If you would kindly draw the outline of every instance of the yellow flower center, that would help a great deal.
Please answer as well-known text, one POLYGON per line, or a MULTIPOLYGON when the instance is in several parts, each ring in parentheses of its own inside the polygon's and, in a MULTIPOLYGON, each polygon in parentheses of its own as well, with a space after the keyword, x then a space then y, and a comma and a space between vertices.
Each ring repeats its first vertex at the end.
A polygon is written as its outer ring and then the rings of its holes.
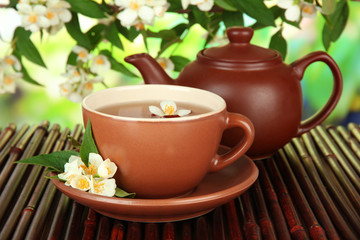
POLYGON ((74 71, 73 75, 74 73, 74 76, 80 76, 80 73, 78 71, 74 71))
POLYGON ((95 62, 97 63, 95 64, 102 65, 104 64, 104 60, 101 58, 97 58, 95 62))
POLYGON ((68 93, 69 91, 67 88, 63 87, 61 89, 64 93, 68 93))
POLYGON ((138 10, 139 6, 140 7, 138 3, 135 1, 131 1, 129 7, 130 9, 134 10, 138 10))
POLYGON ((109 167, 106 167, 107 171, 108 171, 108 175, 112 174, 111 173, 111 171, 109 167))
POLYGON ((86 165, 81 165, 81 166, 84 170, 86 175, 95 175, 96 173, 96 167, 92 164, 90 164, 89 167, 84 166, 86 165))
POLYGON ((7 77, 4 78, 4 81, 5 85, 9 85, 8 86, 12 84, 14 82, 13 78, 7 76, 7 77))
POLYGON ((83 58, 85 58, 87 55, 85 51, 81 51, 78 53, 78 57, 83 58))
POLYGON ((304 12, 310 15, 314 13, 314 10, 311 6, 307 5, 308 6, 304 6, 303 11, 304 12))
POLYGON ((78 184, 78 188, 83 189, 88 189, 89 187, 89 183, 85 178, 81 178, 83 179, 80 179, 78 184))
POLYGON ((164 60, 160 60, 159 63, 160 66, 164 69, 166 69, 166 62, 164 60))
POLYGON ((15 64, 14 60, 9 57, 8 56, 5 60, 5 63, 12 66, 15 64))
POLYGON ((100 193, 104 191, 104 183, 102 182, 95 182, 93 188, 94 186, 94 192, 96 193, 100 193))
POLYGON ((37 16, 33 14, 31 15, 29 15, 28 20, 30 23, 36 23, 37 21, 37 16))
POLYGON ((87 83, 85 86, 86 91, 87 90, 91 90, 93 86, 93 84, 91 83, 87 83))
POLYGON ((175 110, 174 106, 170 105, 165 105, 165 111, 164 111, 166 115, 172 115, 175 111, 175 110))
POLYGON ((56 16, 55 15, 53 12, 47 12, 46 17, 51 20, 52 19, 56 16))

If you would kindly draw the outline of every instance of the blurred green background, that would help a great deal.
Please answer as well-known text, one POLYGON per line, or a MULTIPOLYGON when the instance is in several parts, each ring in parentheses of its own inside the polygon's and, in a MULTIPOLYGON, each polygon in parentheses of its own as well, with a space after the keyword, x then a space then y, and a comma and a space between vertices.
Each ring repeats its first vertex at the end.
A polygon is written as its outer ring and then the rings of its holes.
MULTIPOLYGON (((33 34, 32 39, 38 48, 47 66, 47 70, 29 62, 25 63, 31 76, 46 87, 35 86, 23 81, 17 83, 18 87, 15 94, 6 94, 0 95, 0 128, 12 122, 20 125, 24 123, 37 124, 46 119, 53 123, 58 123, 63 127, 71 128, 76 124, 82 124, 81 103, 73 103, 59 95, 58 84, 66 80, 60 75, 65 72, 65 66, 68 55, 75 43, 66 32, 64 29, 55 36, 45 36, 41 39, 40 34, 33 34)), ((345 124, 350 121, 360 123, 360 63, 359 59, 360 53, 360 2, 349 2, 350 10, 350 17, 345 30, 338 41, 332 44, 328 52, 338 64, 343 75, 344 87, 341 99, 335 110, 325 122, 331 124, 345 124)), ((319 16, 315 19, 304 19, 301 24, 301 30, 291 26, 286 26, 284 35, 288 43, 288 50, 285 62, 288 64, 313 51, 325 51, 322 45, 321 34, 324 19, 319 16)), ((333 85, 331 73, 325 64, 315 63, 308 68, 302 81, 304 102, 304 109, 303 118, 308 117, 321 108, 328 99, 333 85)), ((203 48, 205 31, 199 26, 194 26, 182 45, 173 50, 178 54, 193 60, 196 56, 197 52, 203 48)), ((11 14, 5 13, 5 9, 0 9, 0 33, 5 40, 0 42, 0 58, 8 53, 10 39, 6 39, 11 28, 11 14)), ((110 87, 133 84, 142 84, 142 78, 135 78, 131 79, 116 72, 109 71, 105 77, 105 83, 110 87)), ((145 51, 142 39, 136 39, 133 43, 122 39, 125 46, 126 52, 116 49, 113 54, 118 60, 122 61, 124 57, 131 54, 145 51)), ((256 31, 251 42, 267 48, 271 37, 275 29, 266 28, 256 31)), ((171 14, 167 14, 164 19, 157 21, 153 29, 160 29, 181 19, 171 14)), ((159 42, 154 40, 149 40, 150 52, 158 50, 159 42)), ((85 30, 91 27, 92 22, 88 19, 84 18, 81 23, 85 30)), ((105 87, 98 83, 95 87, 96 91, 105 87)), ((252 19, 247 19, 247 23, 251 24, 252 19)), ((137 74, 137 70, 131 69, 137 74)))

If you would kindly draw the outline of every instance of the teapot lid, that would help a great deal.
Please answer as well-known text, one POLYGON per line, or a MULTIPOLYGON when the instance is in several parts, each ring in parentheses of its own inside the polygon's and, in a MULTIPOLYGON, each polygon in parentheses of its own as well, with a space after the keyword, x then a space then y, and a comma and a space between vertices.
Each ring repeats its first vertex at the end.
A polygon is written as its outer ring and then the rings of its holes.
POLYGON ((219 61, 233 63, 260 63, 264 64, 265 62, 282 61, 281 54, 277 51, 272 49, 268 49, 254 45, 250 44, 250 41, 253 35, 253 29, 246 27, 231 27, 226 30, 226 32, 229 40, 229 44, 223 46, 204 49, 199 55, 199 56, 207 58, 207 60, 211 59, 215 61, 219 61))

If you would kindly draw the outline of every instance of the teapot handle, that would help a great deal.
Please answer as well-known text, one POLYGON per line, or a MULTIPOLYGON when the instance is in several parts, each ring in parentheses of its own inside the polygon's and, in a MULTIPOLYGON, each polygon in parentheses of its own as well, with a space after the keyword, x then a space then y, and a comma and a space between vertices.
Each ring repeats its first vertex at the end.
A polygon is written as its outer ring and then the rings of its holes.
POLYGON ((338 102, 342 93, 343 83, 341 72, 338 66, 334 60, 326 53, 321 51, 317 51, 309 54, 302 58, 293 62, 291 65, 297 76, 301 80, 303 76, 306 69, 311 63, 319 61, 323 62, 328 65, 332 73, 334 83, 332 92, 330 97, 325 105, 316 113, 312 116, 307 119, 302 121, 297 133, 297 137, 298 136, 308 131, 325 120, 328 116, 333 110, 338 102))

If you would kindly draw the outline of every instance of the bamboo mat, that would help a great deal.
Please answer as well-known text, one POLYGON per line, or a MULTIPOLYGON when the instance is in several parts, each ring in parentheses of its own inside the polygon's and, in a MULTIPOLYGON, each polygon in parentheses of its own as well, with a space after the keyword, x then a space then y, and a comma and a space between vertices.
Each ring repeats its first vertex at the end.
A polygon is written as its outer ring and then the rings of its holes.
POLYGON ((130 240, 141 239, 257 239, 360 239, 360 126, 352 123, 347 126, 318 126, 300 137, 295 138, 276 153, 273 157, 255 162, 259 170, 259 178, 251 188, 241 196, 203 216, 183 221, 163 223, 146 223, 130 222, 108 218, 97 213, 92 210, 73 201, 58 191, 48 179, 42 176, 46 173, 42 167, 12 164, 13 162, 30 156, 71 148, 67 138, 69 134, 80 141, 83 128, 79 125, 72 129, 61 129, 58 124, 51 125, 47 120, 36 126, 10 124, 0 129, 0 239, 126 239, 130 240))

